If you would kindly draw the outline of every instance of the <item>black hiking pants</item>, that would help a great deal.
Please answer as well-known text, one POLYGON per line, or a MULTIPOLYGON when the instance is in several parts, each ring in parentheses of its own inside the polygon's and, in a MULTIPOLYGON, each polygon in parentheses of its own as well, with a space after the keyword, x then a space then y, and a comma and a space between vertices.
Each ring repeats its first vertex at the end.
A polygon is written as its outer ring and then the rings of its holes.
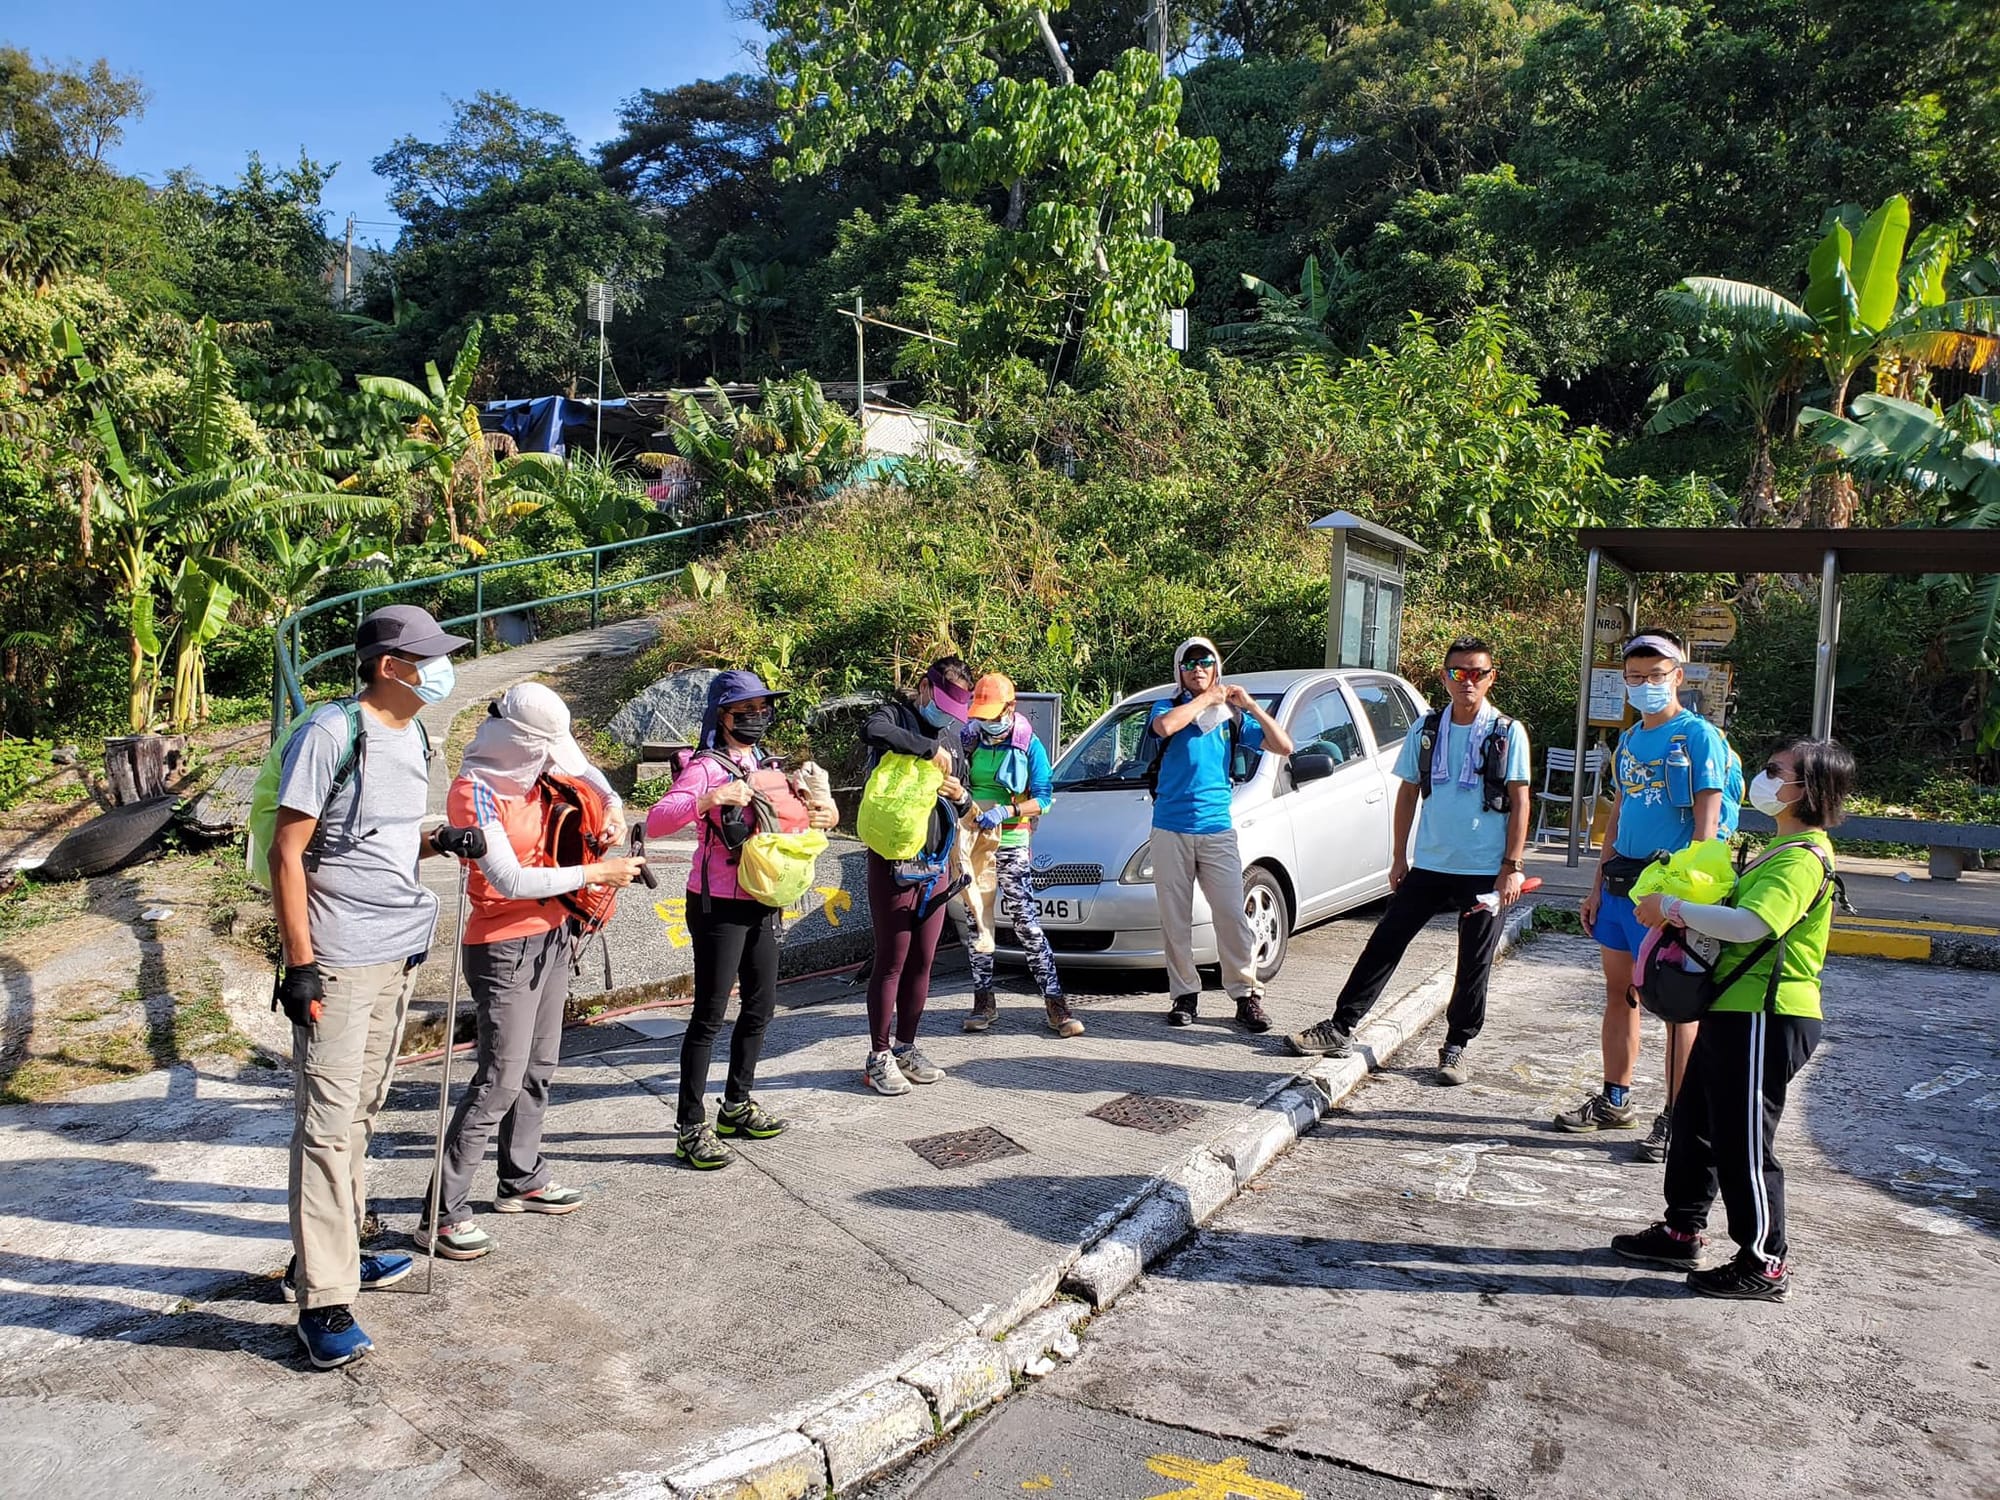
POLYGON ((1483 1029, 1489 980, 1501 930, 1499 916, 1476 904, 1478 896, 1494 891, 1498 875, 1470 876, 1412 868, 1394 893, 1341 992, 1333 1020, 1343 1031, 1352 1032, 1371 1010, 1418 932, 1441 911, 1458 915, 1458 957, 1454 989, 1447 1010, 1447 1045, 1468 1045, 1483 1029))
POLYGON ((694 966, 694 1004, 681 1049, 677 1129, 697 1129, 706 1119, 705 1096, 714 1043, 723 1024, 732 988, 740 986, 740 1009, 732 1035, 724 1102, 736 1106, 749 1101, 766 1029, 775 1009, 779 951, 775 908, 747 898, 704 897, 690 891, 687 902, 687 923, 692 943, 694 966))

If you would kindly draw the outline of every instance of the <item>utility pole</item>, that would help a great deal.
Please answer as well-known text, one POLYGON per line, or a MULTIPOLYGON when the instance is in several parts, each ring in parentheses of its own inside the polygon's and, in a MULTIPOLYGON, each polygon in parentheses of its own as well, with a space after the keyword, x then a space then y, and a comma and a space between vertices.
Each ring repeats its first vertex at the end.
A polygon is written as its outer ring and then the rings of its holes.
POLYGON ((854 309, 856 344, 856 412, 861 431, 861 450, 866 451, 865 335, 863 295, 857 291, 854 301, 854 309))
MULTIPOLYGON (((1166 77, 1167 61, 1167 0, 1152 0, 1147 17, 1147 45, 1156 55, 1162 80, 1166 77)), ((1164 238, 1164 202, 1156 200, 1151 209, 1151 232, 1154 238, 1164 238)))
POLYGON ((596 388, 596 416, 595 449, 598 458, 602 458, 602 415, 604 400, 603 377, 606 354, 606 326, 612 313, 612 291, 607 283, 598 282, 590 284, 587 290, 587 316, 597 322, 599 338, 598 365, 596 388))
POLYGON ((354 238, 356 219, 351 212, 346 219, 345 246, 343 264, 341 308, 344 312, 348 309, 351 302, 354 238))

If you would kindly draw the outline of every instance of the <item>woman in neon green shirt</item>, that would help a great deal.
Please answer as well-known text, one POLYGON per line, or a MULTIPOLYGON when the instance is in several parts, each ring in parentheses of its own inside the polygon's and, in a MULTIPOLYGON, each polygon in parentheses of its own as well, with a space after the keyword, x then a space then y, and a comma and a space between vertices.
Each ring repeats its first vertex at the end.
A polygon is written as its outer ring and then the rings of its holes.
POLYGON ((1789 1294, 1783 1172, 1773 1146, 1789 1083, 1809 1059, 1821 1036, 1820 980, 1832 919, 1833 855, 1825 830, 1839 823, 1856 773, 1852 754, 1834 740, 1795 740, 1774 753, 1747 791, 1750 803, 1775 819, 1778 834, 1759 859, 1746 867, 1727 905, 1701 905, 1650 894, 1637 907, 1638 920, 1651 927, 1672 923, 1723 942, 1716 972, 1726 976, 1759 950, 1765 953, 1730 984, 1704 1016, 1675 1109, 1665 1173, 1666 1217, 1645 1231, 1613 1237, 1613 1251, 1629 1259, 1688 1271, 1690 1289, 1709 1296, 1782 1302, 1789 1294), (1719 1188, 1737 1253, 1731 1261, 1701 1271, 1702 1232, 1719 1188))

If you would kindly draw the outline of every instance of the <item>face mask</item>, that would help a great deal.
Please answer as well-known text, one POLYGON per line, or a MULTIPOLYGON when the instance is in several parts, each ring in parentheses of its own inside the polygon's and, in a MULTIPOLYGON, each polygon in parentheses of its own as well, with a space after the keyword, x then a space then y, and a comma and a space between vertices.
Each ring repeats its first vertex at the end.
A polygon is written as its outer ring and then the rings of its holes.
POLYGON ((1654 715, 1664 711, 1675 701, 1675 686, 1670 682, 1660 683, 1626 684, 1626 693, 1629 703, 1644 716, 1654 715))
POLYGON ((922 706, 920 712, 925 721, 935 728, 941 730, 956 726, 956 722, 934 700, 922 706))
POLYGON ((428 704, 437 704, 449 697, 455 685, 455 672, 450 656, 438 656, 415 662, 419 675, 412 689, 422 701, 428 704))
POLYGON ((1014 725, 1013 715, 1009 714, 1000 718, 979 723, 979 732, 986 741, 996 743, 1006 740, 1011 736, 1014 725))
POLYGON ((1780 796, 1781 788, 1795 783, 1783 781, 1766 770, 1754 778, 1747 789, 1747 799, 1755 809, 1769 816, 1775 817, 1789 805, 1780 796))
POLYGON ((766 712, 736 716, 731 722, 729 732, 732 737, 741 743, 753 745, 761 741, 773 726, 774 714, 766 712))

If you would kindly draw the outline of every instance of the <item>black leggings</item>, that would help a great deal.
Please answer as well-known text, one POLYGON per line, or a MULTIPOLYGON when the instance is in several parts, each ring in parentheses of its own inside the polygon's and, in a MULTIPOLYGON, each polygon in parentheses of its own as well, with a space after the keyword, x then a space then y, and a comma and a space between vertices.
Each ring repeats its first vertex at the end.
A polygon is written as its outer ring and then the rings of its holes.
POLYGON ((724 1103, 739 1105, 749 1100, 765 1031, 775 1009, 778 963, 777 912, 773 908, 746 898, 704 897, 692 890, 687 897, 687 920, 694 956, 694 1001, 681 1052, 677 1124, 681 1131, 698 1127, 706 1120, 705 1096, 714 1043, 723 1023, 731 990, 740 983, 741 1003, 731 1042, 724 1103))
POLYGON ((874 941, 874 955, 867 996, 872 1051, 889 1050, 892 1039, 903 1046, 915 1042, 927 1001, 933 965, 949 902, 938 902, 924 913, 920 887, 899 883, 889 862, 870 850, 865 859, 874 941))

